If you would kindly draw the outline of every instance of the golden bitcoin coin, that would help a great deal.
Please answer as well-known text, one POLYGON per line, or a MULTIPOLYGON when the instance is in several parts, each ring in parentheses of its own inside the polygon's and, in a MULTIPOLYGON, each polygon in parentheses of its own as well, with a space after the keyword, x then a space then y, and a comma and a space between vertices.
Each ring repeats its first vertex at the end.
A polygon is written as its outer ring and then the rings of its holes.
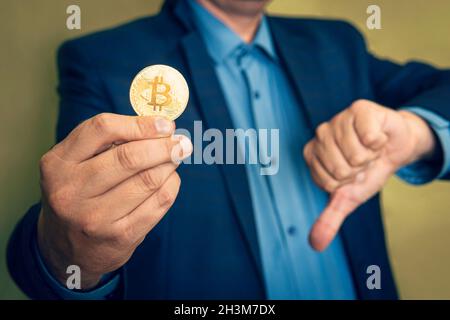
POLYGON ((141 70, 136 76, 132 82, 130 89, 130 101, 136 113, 141 116, 159 116, 174 120, 182 114, 187 105, 189 97, 189 91, 187 83, 183 76, 178 70, 166 65, 152 65, 141 70))

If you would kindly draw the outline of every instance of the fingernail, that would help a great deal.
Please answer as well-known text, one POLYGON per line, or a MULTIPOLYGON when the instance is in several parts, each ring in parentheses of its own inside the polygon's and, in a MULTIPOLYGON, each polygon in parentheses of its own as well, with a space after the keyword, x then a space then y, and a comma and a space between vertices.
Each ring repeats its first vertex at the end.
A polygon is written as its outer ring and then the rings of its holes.
POLYGON ((173 125, 172 127, 172 122, 164 118, 156 118, 154 124, 155 122, 155 127, 158 133, 163 134, 170 134, 172 131, 173 125))
POLYGON ((179 144, 181 147, 183 155, 183 157, 188 155, 192 153, 193 147, 191 142, 190 139, 183 135, 180 135, 179 142, 179 144))
POLYGON ((177 135, 173 135, 172 138, 173 141, 177 141, 178 143, 173 147, 172 152, 172 159, 175 163, 179 163, 182 159, 186 158, 192 153, 193 149, 192 143, 191 142, 189 138, 181 134, 177 135))

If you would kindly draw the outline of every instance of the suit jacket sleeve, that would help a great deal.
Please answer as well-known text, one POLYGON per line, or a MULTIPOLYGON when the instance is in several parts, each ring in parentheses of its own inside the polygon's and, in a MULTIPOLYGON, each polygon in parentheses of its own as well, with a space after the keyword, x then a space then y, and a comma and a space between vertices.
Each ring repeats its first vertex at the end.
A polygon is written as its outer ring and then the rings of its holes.
MULTIPOLYGON (((404 64, 400 64, 390 61, 378 58, 369 53, 367 56, 367 62, 369 69, 371 83, 375 96, 375 101, 383 105, 395 108, 419 108, 425 110, 434 114, 443 120, 448 124, 450 121, 450 70, 436 68, 428 64, 420 62, 414 61, 404 64)), ((445 179, 450 179, 450 172, 445 172, 438 178, 445 179)), ((443 157, 448 157, 445 151, 443 157)), ((446 161, 442 161, 436 165, 439 165, 446 161)), ((439 172, 439 167, 438 169, 433 171, 439 172)), ((442 135, 438 135, 440 140, 442 135)), ((445 141, 446 145, 450 141, 445 141)), ((439 140, 441 144, 444 142, 439 140)))
POLYGON ((450 70, 440 70, 424 63, 416 62, 410 62, 404 65, 397 64, 390 61, 379 59, 369 54, 369 64, 370 68, 372 85, 375 91, 376 100, 383 105, 394 107, 419 106, 432 112, 450 121, 450 70))

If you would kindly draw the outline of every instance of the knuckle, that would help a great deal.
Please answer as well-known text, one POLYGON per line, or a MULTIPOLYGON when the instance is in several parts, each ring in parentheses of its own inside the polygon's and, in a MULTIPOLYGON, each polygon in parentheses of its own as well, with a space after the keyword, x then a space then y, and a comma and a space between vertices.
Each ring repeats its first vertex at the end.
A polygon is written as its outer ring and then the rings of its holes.
POLYGON ((163 182, 161 177, 155 170, 149 169, 151 170, 146 170, 139 173, 139 177, 142 185, 143 191, 146 193, 152 192, 157 189, 161 186, 163 182))
POLYGON ((336 167, 338 168, 334 168, 332 171, 334 177, 339 180, 343 180, 349 177, 351 173, 349 169, 345 168, 336 167))
POLYGON ((156 129, 154 127, 154 121, 149 121, 149 119, 144 117, 137 117, 136 120, 136 127, 135 125, 136 134, 134 134, 138 137, 145 137, 147 134, 149 130, 155 132, 156 129))
POLYGON ((64 209, 68 207, 72 199, 73 195, 73 193, 71 189, 67 187, 62 187, 49 193, 47 197, 48 204, 53 208, 55 212, 59 213, 64 211, 64 209))
POLYGON ((91 124, 95 131, 99 133, 100 134, 104 134, 104 133, 109 131, 111 127, 111 125, 112 115, 108 113, 102 113, 95 116, 91 119, 91 124))
POLYGON ((310 142, 304 146, 303 151, 303 156, 307 163, 309 163, 311 159, 311 155, 310 151, 311 147, 311 142, 310 142))
POLYGON ((132 171, 136 170, 138 167, 138 162, 137 158, 134 154, 131 149, 126 143, 115 148, 115 152, 119 166, 127 170, 132 171))
POLYGON ((50 166, 51 168, 51 158, 49 154, 50 153, 45 153, 40 159, 39 163, 39 167, 41 172, 41 174, 46 175, 49 171, 50 166))
POLYGON ((373 144, 378 141, 378 136, 376 133, 372 132, 368 132, 363 134, 362 135, 360 138, 363 145, 368 146, 372 145, 373 144))
POLYGON ((114 233, 114 237, 115 241, 119 244, 119 246, 125 247, 129 247, 131 244, 135 242, 136 234, 135 228, 133 224, 128 222, 127 220, 123 220, 127 222, 125 222, 121 223, 114 233))
POLYGON ((181 182, 181 180, 177 173, 174 177, 175 181, 175 187, 166 187, 160 188, 157 194, 157 199, 159 206, 163 208, 167 208, 171 207, 174 203, 176 199, 177 195, 177 189, 179 186, 181 182))
POLYGON ((323 183, 323 187, 326 191, 330 193, 334 192, 337 187, 338 187, 338 183, 332 180, 328 180, 323 183))
POLYGON ((79 227, 81 231, 81 233, 90 238, 95 238, 99 234, 99 230, 101 226, 98 222, 97 219, 98 221, 96 214, 88 214, 86 215, 85 215, 77 221, 79 227))
POLYGON ((323 123, 319 125, 316 130, 316 137, 317 137, 319 141, 324 141, 328 133, 329 128, 329 124, 327 123, 323 123))
POLYGON ((367 104, 368 101, 364 99, 359 99, 355 101, 351 104, 350 110, 357 112, 363 108, 364 108, 368 105, 367 104))
POLYGON ((336 115, 332 118, 330 122, 332 126, 335 126, 342 122, 345 117, 345 112, 343 112, 345 111, 341 112, 336 115))
POLYGON ((357 153, 350 155, 349 160, 350 164, 355 167, 363 165, 366 161, 366 157, 362 154, 360 153, 357 153))
POLYGON ((175 197, 172 191, 164 188, 165 189, 160 189, 160 191, 158 193, 158 202, 159 206, 165 208, 169 207, 174 203, 175 199, 175 197))

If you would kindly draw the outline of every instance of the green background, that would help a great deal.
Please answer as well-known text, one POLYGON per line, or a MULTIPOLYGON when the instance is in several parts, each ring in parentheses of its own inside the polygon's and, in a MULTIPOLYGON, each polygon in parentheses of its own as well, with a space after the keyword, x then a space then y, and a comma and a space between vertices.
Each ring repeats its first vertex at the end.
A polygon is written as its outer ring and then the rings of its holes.
MULTIPOLYGON (((0 52, 0 135, 2 139, 0 151, 0 299, 24 298, 7 273, 5 261, 5 247, 9 236, 15 224, 31 204, 39 199, 38 159, 53 143, 57 109, 55 51, 57 47, 63 40, 108 27, 156 12, 160 6, 160 0, 88 0, 78 1, 56 0, 1 0, 0 5, 0 40, 2 44, 0 52), (72 4, 80 4, 82 17, 82 30, 72 31, 66 29, 66 7, 72 4)), ((450 295, 450 210, 450 183, 437 183, 419 188, 406 185, 393 178, 383 192, 384 219, 392 263, 402 298, 411 299, 427 298, 449 299, 450 295)), ((274 0, 269 9, 273 14, 306 15, 347 19, 355 23, 366 36, 373 52, 401 62, 411 58, 426 60, 442 67, 450 67, 450 0, 381 0, 375 1, 353 0, 274 0), (382 30, 369 31, 365 25, 367 17, 366 9, 371 3, 382 7, 382 30)))

